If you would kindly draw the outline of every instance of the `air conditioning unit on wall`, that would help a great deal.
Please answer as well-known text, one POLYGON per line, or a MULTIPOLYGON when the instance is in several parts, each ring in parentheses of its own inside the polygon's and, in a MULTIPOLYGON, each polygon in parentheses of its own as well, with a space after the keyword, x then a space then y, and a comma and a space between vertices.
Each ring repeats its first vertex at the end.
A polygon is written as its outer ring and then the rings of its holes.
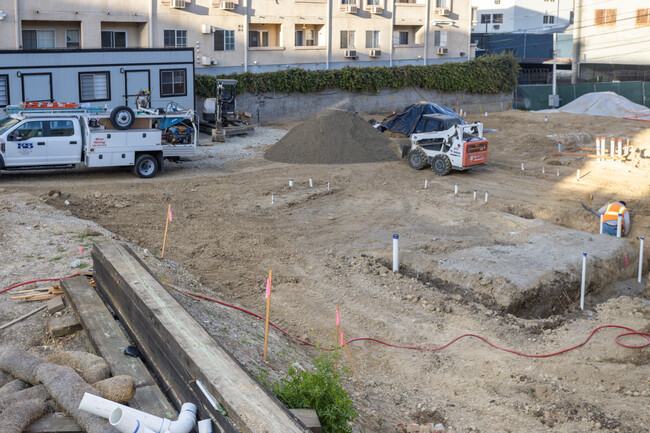
POLYGON ((437 52, 438 55, 443 55, 448 53, 448 48, 446 47, 438 47, 437 52))
POLYGON ((351 58, 353 59, 357 57, 356 50, 345 50, 344 53, 344 57, 347 58, 351 58))
POLYGON ((346 5, 345 8, 345 13, 354 14, 356 14, 358 11, 358 7, 355 5, 346 5))
POLYGON ((202 24, 201 29, 201 33, 204 34, 209 34, 213 32, 213 27, 210 25, 206 24, 202 24))
POLYGON ((219 7, 219 9, 226 10, 234 10, 236 5, 235 4, 233 1, 221 1, 219 7))
POLYGON ((201 59, 201 63, 203 66, 207 66, 217 64, 217 59, 212 57, 204 56, 202 56, 201 59))
POLYGON ((379 15, 383 14, 383 8, 379 6, 372 6, 370 10, 371 14, 375 14, 379 15))
POLYGON ((449 16, 450 12, 450 9, 448 8, 436 8, 435 11, 436 14, 442 16, 449 16))
POLYGON ((170 7, 173 8, 185 8, 186 6, 186 0, 171 0, 170 3, 170 7))
POLYGON ((374 57, 374 58, 382 56, 381 55, 381 50, 379 49, 372 49, 371 51, 370 49, 369 55, 370 57, 374 57))

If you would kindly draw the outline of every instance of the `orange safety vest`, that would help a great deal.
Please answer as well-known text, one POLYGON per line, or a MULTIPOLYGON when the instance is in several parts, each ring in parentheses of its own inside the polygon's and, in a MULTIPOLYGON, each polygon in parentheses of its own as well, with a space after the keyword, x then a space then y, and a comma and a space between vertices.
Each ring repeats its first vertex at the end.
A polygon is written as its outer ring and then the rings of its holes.
POLYGON ((625 232, 625 225, 623 217, 624 213, 628 209, 620 203, 610 203, 607 207, 603 215, 603 223, 610 221, 614 221, 618 222, 618 216, 621 215, 622 221, 622 231, 625 232))

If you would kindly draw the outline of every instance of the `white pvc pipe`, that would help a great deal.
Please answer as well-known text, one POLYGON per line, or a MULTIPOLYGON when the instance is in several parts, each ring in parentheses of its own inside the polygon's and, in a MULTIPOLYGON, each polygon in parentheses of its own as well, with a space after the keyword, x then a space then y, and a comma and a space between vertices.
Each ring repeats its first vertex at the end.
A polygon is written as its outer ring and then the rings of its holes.
POLYGON ((425 189, 427 189, 428 185, 428 179, 425 179, 424 188, 425 189))
POLYGON ((524 171, 525 171, 524 163, 521 163, 521 170, 524 171))
POLYGON ((328 180, 327 184, 327 188, 329 192, 331 189, 331 184, 328 180))
POLYGON ((311 178, 309 178, 309 184, 310 188, 313 187, 313 179, 311 178))
POLYGON ((213 433, 212 424, 211 420, 210 419, 206 419, 198 422, 198 429, 199 433, 213 433))
POLYGON ((109 423, 118 430, 123 433, 131 433, 135 432, 150 433, 154 431, 141 424, 141 422, 131 414, 122 410, 122 409, 118 407, 113 411, 109 417, 109 423))
POLYGON ((562 142, 560 141, 557 142, 558 148, 558 152, 562 152, 562 142))
MULTIPOLYGON (((605 137, 601 137, 601 156, 606 156, 606 142, 605 137)), ((603 160, 604 161, 605 161, 604 157, 603 160)))
POLYGON ((557 169, 556 176, 559 177, 559 169, 557 169))
POLYGON ((641 237, 640 240, 640 250, 639 257, 638 278, 638 283, 642 283, 642 274, 643 258, 644 238, 645 237, 641 237))
POLYGON ((582 268, 581 290, 580 301, 580 309, 584 311, 584 302, 585 290, 586 268, 586 263, 587 253, 583 253, 582 268))
POLYGON ((602 159, 600 158, 601 154, 600 138, 596 138, 596 156, 599 158, 596 160, 601 161, 602 159))
POLYGON ((398 234, 394 234, 393 237, 393 272, 397 272, 399 269, 399 238, 398 234))
POLYGON ((289 182, 289 186, 292 187, 293 187, 293 179, 290 179, 289 182))
POLYGON ((485 197, 485 201, 487 204, 488 200, 488 193, 486 190, 485 197))
POLYGON ((274 194, 272 194, 271 201, 272 206, 274 203, 274 194))
POLYGON ((542 174, 545 174, 545 168, 543 165, 542 170, 542 174))
POLYGON ((473 193, 473 200, 476 201, 477 194, 477 190, 474 190, 473 193))
MULTIPOLYGON (((186 403, 182 405, 180 414, 176 421, 158 417, 114 402, 88 393, 85 393, 79 406, 79 409, 103 418, 111 420, 111 416, 116 409, 120 409, 123 414, 128 415, 127 420, 132 418, 140 422, 141 426, 156 432, 179 433, 188 433, 193 428, 196 421, 196 413, 197 409, 195 405, 191 403, 186 403)), ((115 415, 114 419, 117 423, 122 416, 115 415)))
POLYGON ((579 181, 580 181, 580 169, 577 169, 577 175, 576 180, 579 181))
POLYGON ((604 215, 601 214, 600 217, 600 229, 599 233, 602 234, 603 234, 603 223, 604 215))
POLYGON ((619 214, 618 216, 617 227, 617 238, 621 238, 622 234, 622 215, 619 214))
MULTIPOLYGON (((622 157, 622 139, 618 139, 617 144, 617 155, 618 157, 622 157)), ((623 162, 621 161, 619 160, 619 162, 623 162)))
POLYGON ((611 138, 610 145, 610 156, 613 157, 615 156, 615 139, 613 138, 611 138))
POLYGON ((454 189, 454 195, 458 195, 458 186, 459 185, 455 184, 454 189))

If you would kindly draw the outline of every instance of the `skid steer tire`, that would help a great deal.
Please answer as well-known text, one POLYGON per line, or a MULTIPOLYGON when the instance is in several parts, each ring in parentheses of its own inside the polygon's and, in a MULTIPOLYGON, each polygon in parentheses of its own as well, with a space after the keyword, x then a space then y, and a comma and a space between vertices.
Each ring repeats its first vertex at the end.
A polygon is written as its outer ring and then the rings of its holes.
POLYGON ((135 121, 135 114, 132 109, 126 106, 119 106, 112 110, 110 117, 111 124, 118 130, 127 130, 132 126, 135 121))
POLYGON ((416 170, 420 170, 424 168, 428 165, 428 158, 426 154, 422 150, 418 149, 414 149, 409 152, 408 157, 408 162, 410 167, 416 170))
POLYGON ((443 154, 433 157, 431 165, 434 173, 439 176, 443 176, 449 174, 452 167, 451 162, 448 156, 443 154))

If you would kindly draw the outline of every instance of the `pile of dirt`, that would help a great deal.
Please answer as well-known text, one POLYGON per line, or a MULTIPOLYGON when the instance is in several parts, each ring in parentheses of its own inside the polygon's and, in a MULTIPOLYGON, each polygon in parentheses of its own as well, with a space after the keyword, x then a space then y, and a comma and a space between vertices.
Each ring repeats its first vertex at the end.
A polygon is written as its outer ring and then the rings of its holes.
POLYGON ((615 93, 607 91, 608 92, 598 92, 586 94, 558 109, 540 110, 544 113, 561 112, 577 114, 585 114, 595 116, 601 116, 616 117, 620 118, 632 116, 634 111, 648 112, 647 107, 635 103, 622 96, 615 93))
POLYGON ((391 140, 354 113, 340 110, 324 110, 292 129, 280 140, 265 152, 265 159, 272 161, 289 163, 312 164, 335 164, 364 163, 390 161, 399 159, 390 148, 391 140))

